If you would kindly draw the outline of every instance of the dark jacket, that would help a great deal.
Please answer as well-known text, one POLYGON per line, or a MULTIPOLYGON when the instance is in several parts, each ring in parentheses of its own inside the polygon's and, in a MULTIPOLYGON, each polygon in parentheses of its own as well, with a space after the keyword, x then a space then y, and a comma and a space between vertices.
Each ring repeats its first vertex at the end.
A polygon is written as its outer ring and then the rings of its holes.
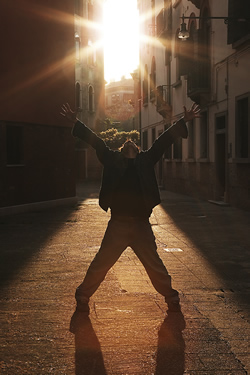
MULTIPOLYGON (((151 211, 154 207, 160 203, 160 196, 155 174, 154 167, 169 146, 179 137, 187 138, 187 129, 184 121, 181 119, 161 134, 147 151, 142 151, 136 156, 135 163, 140 180, 144 198, 148 210, 151 211)), ((97 136, 94 132, 85 125, 79 121, 77 121, 72 130, 72 135, 81 139, 93 147, 96 151, 97 157, 104 167, 103 170, 102 182, 99 197, 99 204, 102 209, 107 211, 111 204, 113 193, 118 184, 121 177, 126 169, 127 160, 122 153, 123 152, 111 150, 101 138, 97 136)))

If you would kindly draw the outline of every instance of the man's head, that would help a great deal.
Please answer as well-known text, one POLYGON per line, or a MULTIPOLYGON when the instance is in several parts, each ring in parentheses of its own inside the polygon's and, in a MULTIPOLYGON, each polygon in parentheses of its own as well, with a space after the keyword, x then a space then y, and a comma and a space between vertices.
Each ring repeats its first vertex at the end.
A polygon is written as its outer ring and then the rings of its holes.
POLYGON ((120 150, 126 158, 136 158, 136 157, 139 152, 139 148, 133 141, 129 140, 127 140, 120 149, 120 150))

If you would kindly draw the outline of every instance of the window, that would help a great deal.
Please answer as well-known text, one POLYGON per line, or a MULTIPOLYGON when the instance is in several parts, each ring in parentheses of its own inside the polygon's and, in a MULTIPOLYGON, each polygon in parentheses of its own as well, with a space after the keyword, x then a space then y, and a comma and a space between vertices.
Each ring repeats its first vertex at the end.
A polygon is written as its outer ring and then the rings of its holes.
POLYGON ((143 89, 143 103, 144 105, 148 104, 148 68, 146 64, 145 66, 144 72, 143 89))
POLYGON ((190 159, 194 159, 195 157, 195 135, 194 122, 192 121, 191 120, 188 124, 188 158, 190 159))
POLYGON ((200 115, 202 116, 200 121, 200 158, 208 158, 208 125, 207 116, 207 112, 204 112, 200 115))
POLYGON ((179 138, 174 142, 173 147, 173 158, 176 159, 180 159, 181 161, 182 157, 182 138, 179 138))
MULTIPOLYGON (((172 159, 172 146, 173 145, 169 146, 166 150, 164 154, 164 158, 170 160, 172 159)), ((164 131, 168 129, 171 125, 172 124, 168 124, 164 126, 164 131)))
POLYGON ((142 138, 143 142, 143 150, 147 150, 148 148, 148 133, 147 131, 143 131, 143 140, 142 138))
POLYGON ((156 87, 156 68, 155 57, 153 57, 152 60, 151 68, 150 81, 150 100, 154 100, 156 96, 156 91, 155 93, 156 87))
POLYGON ((170 65, 171 59, 171 49, 168 47, 166 47, 164 53, 165 51, 165 64, 166 66, 170 65))
POLYGON ((228 0, 228 15, 229 19, 228 24, 228 44, 232 44, 241 40, 244 42, 244 37, 250 34, 250 20, 244 21, 237 21, 237 18, 242 20, 246 17, 249 17, 250 11, 250 0, 228 0))
POLYGON ((93 112, 94 110, 94 90, 92 86, 89 86, 88 93, 88 100, 89 108, 89 112, 93 112))
POLYGON ((195 21, 192 21, 190 25, 190 36, 187 42, 183 43, 186 47, 184 53, 187 57, 186 59, 187 75, 188 73, 187 89, 188 95, 190 98, 198 103, 201 101, 201 97, 205 96, 208 101, 210 89, 210 77, 211 73, 210 62, 210 49, 211 27, 211 22, 209 19, 210 14, 208 9, 205 7, 202 11, 200 23, 200 28, 197 30, 195 21))
POLYGON ((153 144, 156 138, 156 129, 154 128, 152 128, 152 136, 151 134, 152 138, 152 144, 153 144))
POLYGON ((7 125, 6 132, 6 138, 7 160, 7 165, 22 165, 24 161, 24 154, 23 139, 23 128, 22 126, 14 125, 7 125))
POLYGON ((250 150, 249 143, 250 139, 249 112, 249 96, 247 96, 237 99, 236 104, 236 120, 235 124, 236 128, 236 136, 237 146, 236 144, 237 157, 242 158, 249 158, 250 156, 250 150))
POLYGON ((78 81, 75 86, 75 105, 76 109, 82 108, 81 107, 80 92, 80 85, 78 81))
POLYGON ((220 116, 216 117, 216 131, 225 131, 226 125, 226 118, 223 114, 223 116, 220 116))
POLYGON ((79 33, 75 33, 75 56, 76 60, 78 60, 79 62, 80 58, 80 38, 78 34, 79 33))

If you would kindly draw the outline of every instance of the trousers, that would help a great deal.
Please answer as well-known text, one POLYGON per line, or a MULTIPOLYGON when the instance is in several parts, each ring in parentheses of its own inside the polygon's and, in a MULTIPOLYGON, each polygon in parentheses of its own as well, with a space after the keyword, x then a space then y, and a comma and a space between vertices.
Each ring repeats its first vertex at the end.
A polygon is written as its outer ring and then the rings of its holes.
POLYGON ((90 297, 94 294, 110 269, 116 262, 127 247, 131 247, 136 255, 139 259, 144 267, 156 291, 165 297, 166 302, 171 298, 179 293, 171 287, 171 277, 158 254, 154 235, 148 219, 133 218, 128 217, 114 218, 111 217, 104 236, 99 250, 90 265, 83 281, 76 290, 75 296, 77 301, 82 302, 88 302, 90 297))

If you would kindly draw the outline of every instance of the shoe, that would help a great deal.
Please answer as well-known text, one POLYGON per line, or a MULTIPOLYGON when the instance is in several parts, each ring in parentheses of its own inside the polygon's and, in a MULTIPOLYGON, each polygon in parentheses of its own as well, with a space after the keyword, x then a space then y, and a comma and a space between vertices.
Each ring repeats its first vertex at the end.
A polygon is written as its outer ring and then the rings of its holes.
POLYGON ((72 316, 70 323, 70 327, 69 331, 74 334, 81 328, 84 323, 85 319, 89 319, 89 315, 90 311, 88 303, 81 303, 77 302, 77 305, 74 313, 72 316))

